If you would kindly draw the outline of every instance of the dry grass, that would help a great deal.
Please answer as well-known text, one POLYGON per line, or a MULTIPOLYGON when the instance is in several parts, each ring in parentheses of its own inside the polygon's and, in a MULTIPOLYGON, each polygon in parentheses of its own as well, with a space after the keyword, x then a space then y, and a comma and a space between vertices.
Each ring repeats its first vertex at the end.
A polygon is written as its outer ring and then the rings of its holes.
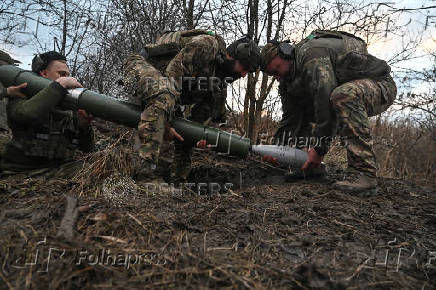
POLYGON ((197 172, 204 175, 196 181, 223 181, 222 171, 236 176, 242 171, 246 186, 230 195, 139 195, 136 200, 128 200, 122 208, 114 207, 97 196, 83 195, 79 200, 79 215, 72 240, 55 237, 65 210, 65 193, 70 185, 68 181, 35 179, 27 180, 8 178, 0 188, 3 198, 0 203, 0 251, 1 255, 0 288, 29 289, 86 289, 103 288, 132 289, 156 288, 199 289, 221 288, 232 289, 336 289, 387 288, 404 289, 415 288, 430 289, 436 268, 423 265, 429 260, 428 251, 435 249, 434 226, 435 195, 398 180, 382 180, 379 196, 363 199, 333 190, 328 185, 309 182, 287 183, 273 181, 274 174, 281 174, 250 160, 233 160, 202 153, 194 156, 197 172), (39 248, 41 257, 33 267, 24 264, 31 261, 39 248), (382 264, 386 250, 392 253, 386 265, 382 264), (397 270, 398 251, 402 247, 401 267, 397 270), (49 265, 47 259, 50 248, 54 249, 49 265), (249 185, 248 181, 261 183, 249 185), (221 170, 212 176, 213 170, 221 170), (137 255, 144 257, 138 260, 137 255))
POLYGON ((107 143, 104 145, 100 145, 101 149, 98 151, 88 154, 83 157, 85 164, 83 168, 72 180, 77 184, 71 191, 81 195, 87 192, 99 193, 95 189, 97 185, 101 185, 105 179, 110 176, 118 174, 122 176, 135 176, 138 166, 138 157, 133 148, 133 138, 135 133, 134 130, 122 130, 119 136, 114 140, 111 138, 100 136, 99 143, 107 143))
POLYGON ((379 176, 404 179, 423 184, 436 184, 436 131, 424 130, 407 121, 399 122, 390 122, 382 119, 377 121, 372 128, 372 132, 374 139, 374 148, 379 166, 378 171, 379 176))

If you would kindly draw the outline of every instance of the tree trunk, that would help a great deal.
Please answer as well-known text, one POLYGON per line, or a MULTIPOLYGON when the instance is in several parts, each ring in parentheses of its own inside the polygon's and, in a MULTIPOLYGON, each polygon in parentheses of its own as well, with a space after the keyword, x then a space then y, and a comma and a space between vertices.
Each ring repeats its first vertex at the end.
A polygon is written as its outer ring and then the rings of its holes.
POLYGON ((248 108, 248 120, 247 137, 251 139, 253 143, 254 140, 255 141, 256 136, 255 135, 255 125, 256 119, 255 121, 256 99, 256 83, 258 78, 258 74, 250 74, 249 73, 247 82, 246 99, 247 97, 249 101, 248 108))
POLYGON ((65 55, 67 38, 67 0, 63 0, 64 5, 63 22, 62 40, 60 53, 64 55, 65 55))

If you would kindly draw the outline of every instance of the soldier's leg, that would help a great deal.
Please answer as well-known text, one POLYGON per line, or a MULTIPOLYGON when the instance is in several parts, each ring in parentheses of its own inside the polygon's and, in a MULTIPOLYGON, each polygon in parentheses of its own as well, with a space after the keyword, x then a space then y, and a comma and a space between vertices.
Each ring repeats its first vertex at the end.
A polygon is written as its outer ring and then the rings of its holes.
MULTIPOLYGON (((190 146, 186 146, 181 142, 175 139, 174 145, 175 149, 173 162, 171 166, 171 177, 172 181, 178 183, 185 182, 189 175, 191 171, 192 153, 194 149, 190 146)), ((199 123, 203 123, 210 118, 212 112, 210 107, 207 102, 202 102, 194 105, 190 111, 189 116, 184 115, 188 119, 199 123)))
POLYGON ((331 99, 331 103, 338 119, 341 135, 346 137, 348 166, 365 174, 370 177, 376 177, 376 164, 375 155, 372 147, 373 143, 370 133, 370 125, 368 117, 379 114, 387 109, 392 103, 396 94, 396 88, 392 78, 388 77, 385 79, 377 81, 369 79, 361 79, 348 82, 338 87, 332 92, 331 99))
POLYGON ((185 183, 191 171, 191 167, 192 155, 193 148, 189 146, 185 146, 181 141, 175 140, 174 145, 174 158, 173 162, 170 167, 171 175, 171 181, 175 183, 185 183))
POLYGON ((162 144, 165 130, 165 123, 168 119, 169 110, 174 106, 174 99, 165 94, 160 95, 149 104, 147 106, 141 114, 139 123, 138 124, 138 135, 140 142, 138 150, 139 154, 143 160, 149 162, 152 170, 157 165, 159 156, 160 148, 162 144))
POLYGON ((165 124, 169 119, 173 112, 176 100, 175 99, 174 89, 169 82, 164 79, 159 71, 150 64, 140 55, 133 55, 128 58, 124 68, 125 74, 125 85, 129 93, 137 98, 140 103, 145 107, 142 113, 138 124, 139 154, 144 161, 149 164, 151 170, 154 170, 157 164, 159 155, 159 149, 163 141, 165 124))

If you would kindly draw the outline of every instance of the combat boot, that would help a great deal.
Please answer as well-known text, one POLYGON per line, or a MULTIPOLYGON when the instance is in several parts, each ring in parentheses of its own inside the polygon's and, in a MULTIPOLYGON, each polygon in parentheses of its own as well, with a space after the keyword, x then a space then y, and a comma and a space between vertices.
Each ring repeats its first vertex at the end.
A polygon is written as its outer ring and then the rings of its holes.
POLYGON ((377 178, 373 176, 370 176, 361 172, 357 172, 355 173, 349 173, 343 181, 337 181, 333 184, 333 188, 361 196, 365 196, 365 197, 377 194, 377 178))
POLYGON ((314 179, 322 181, 327 181, 327 171, 326 167, 324 163, 321 163, 318 167, 310 169, 304 170, 297 168, 299 169, 293 169, 288 173, 286 174, 285 179, 288 182, 290 182, 303 179, 314 179))
POLYGON ((175 148, 173 161, 170 165, 170 181, 177 185, 181 183, 186 183, 189 175, 191 171, 191 167, 192 151, 193 151, 192 147, 185 146, 180 142, 176 141, 174 144, 175 148))
POLYGON ((156 195, 166 193, 161 189, 166 187, 161 185, 167 184, 162 177, 156 171, 156 165, 148 161, 144 160, 140 160, 141 167, 139 165, 137 171, 134 175, 134 179, 137 183, 142 193, 149 195, 156 195))

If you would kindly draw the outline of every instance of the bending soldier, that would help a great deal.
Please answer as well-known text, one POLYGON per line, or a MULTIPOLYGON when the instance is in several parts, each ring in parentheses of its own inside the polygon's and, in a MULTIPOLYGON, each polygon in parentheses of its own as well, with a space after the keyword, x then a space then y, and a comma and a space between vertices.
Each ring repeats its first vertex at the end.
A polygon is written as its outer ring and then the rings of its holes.
POLYGON ((157 40, 156 44, 146 46, 141 54, 135 54, 129 57, 125 66, 125 82, 130 94, 138 98, 144 108, 138 128, 139 145, 139 154, 146 163, 147 170, 145 174, 149 175, 153 171, 157 164, 160 148, 166 134, 169 139, 175 138, 175 159, 171 166, 173 181, 184 181, 190 172, 192 148, 183 145, 183 137, 178 134, 169 125, 173 116, 180 113, 177 108, 184 107, 183 116, 197 122, 220 121, 224 118, 226 95, 226 84, 257 70, 260 64, 260 50, 253 40, 247 37, 239 39, 226 48, 224 40, 219 36, 204 30, 191 30, 166 33, 157 40))
MULTIPOLYGON (((338 181, 333 185, 339 189, 353 192, 372 193, 376 192, 376 162, 371 140, 369 117, 377 115, 384 111, 393 103, 397 92, 395 83, 390 75, 390 68, 386 62, 368 54, 365 42, 356 36, 344 32, 334 31, 313 31, 308 37, 294 46, 286 42, 276 43, 268 43, 262 50, 263 59, 262 70, 280 80, 279 88, 283 107, 283 117, 276 135, 279 140, 295 140, 295 137, 315 137, 317 141, 328 140, 337 133, 346 137, 345 142, 347 150, 349 173, 344 181, 338 181)), ((317 142, 316 146, 312 147, 308 150, 308 160, 303 168, 308 174, 319 166, 328 150, 328 142, 317 142)))

